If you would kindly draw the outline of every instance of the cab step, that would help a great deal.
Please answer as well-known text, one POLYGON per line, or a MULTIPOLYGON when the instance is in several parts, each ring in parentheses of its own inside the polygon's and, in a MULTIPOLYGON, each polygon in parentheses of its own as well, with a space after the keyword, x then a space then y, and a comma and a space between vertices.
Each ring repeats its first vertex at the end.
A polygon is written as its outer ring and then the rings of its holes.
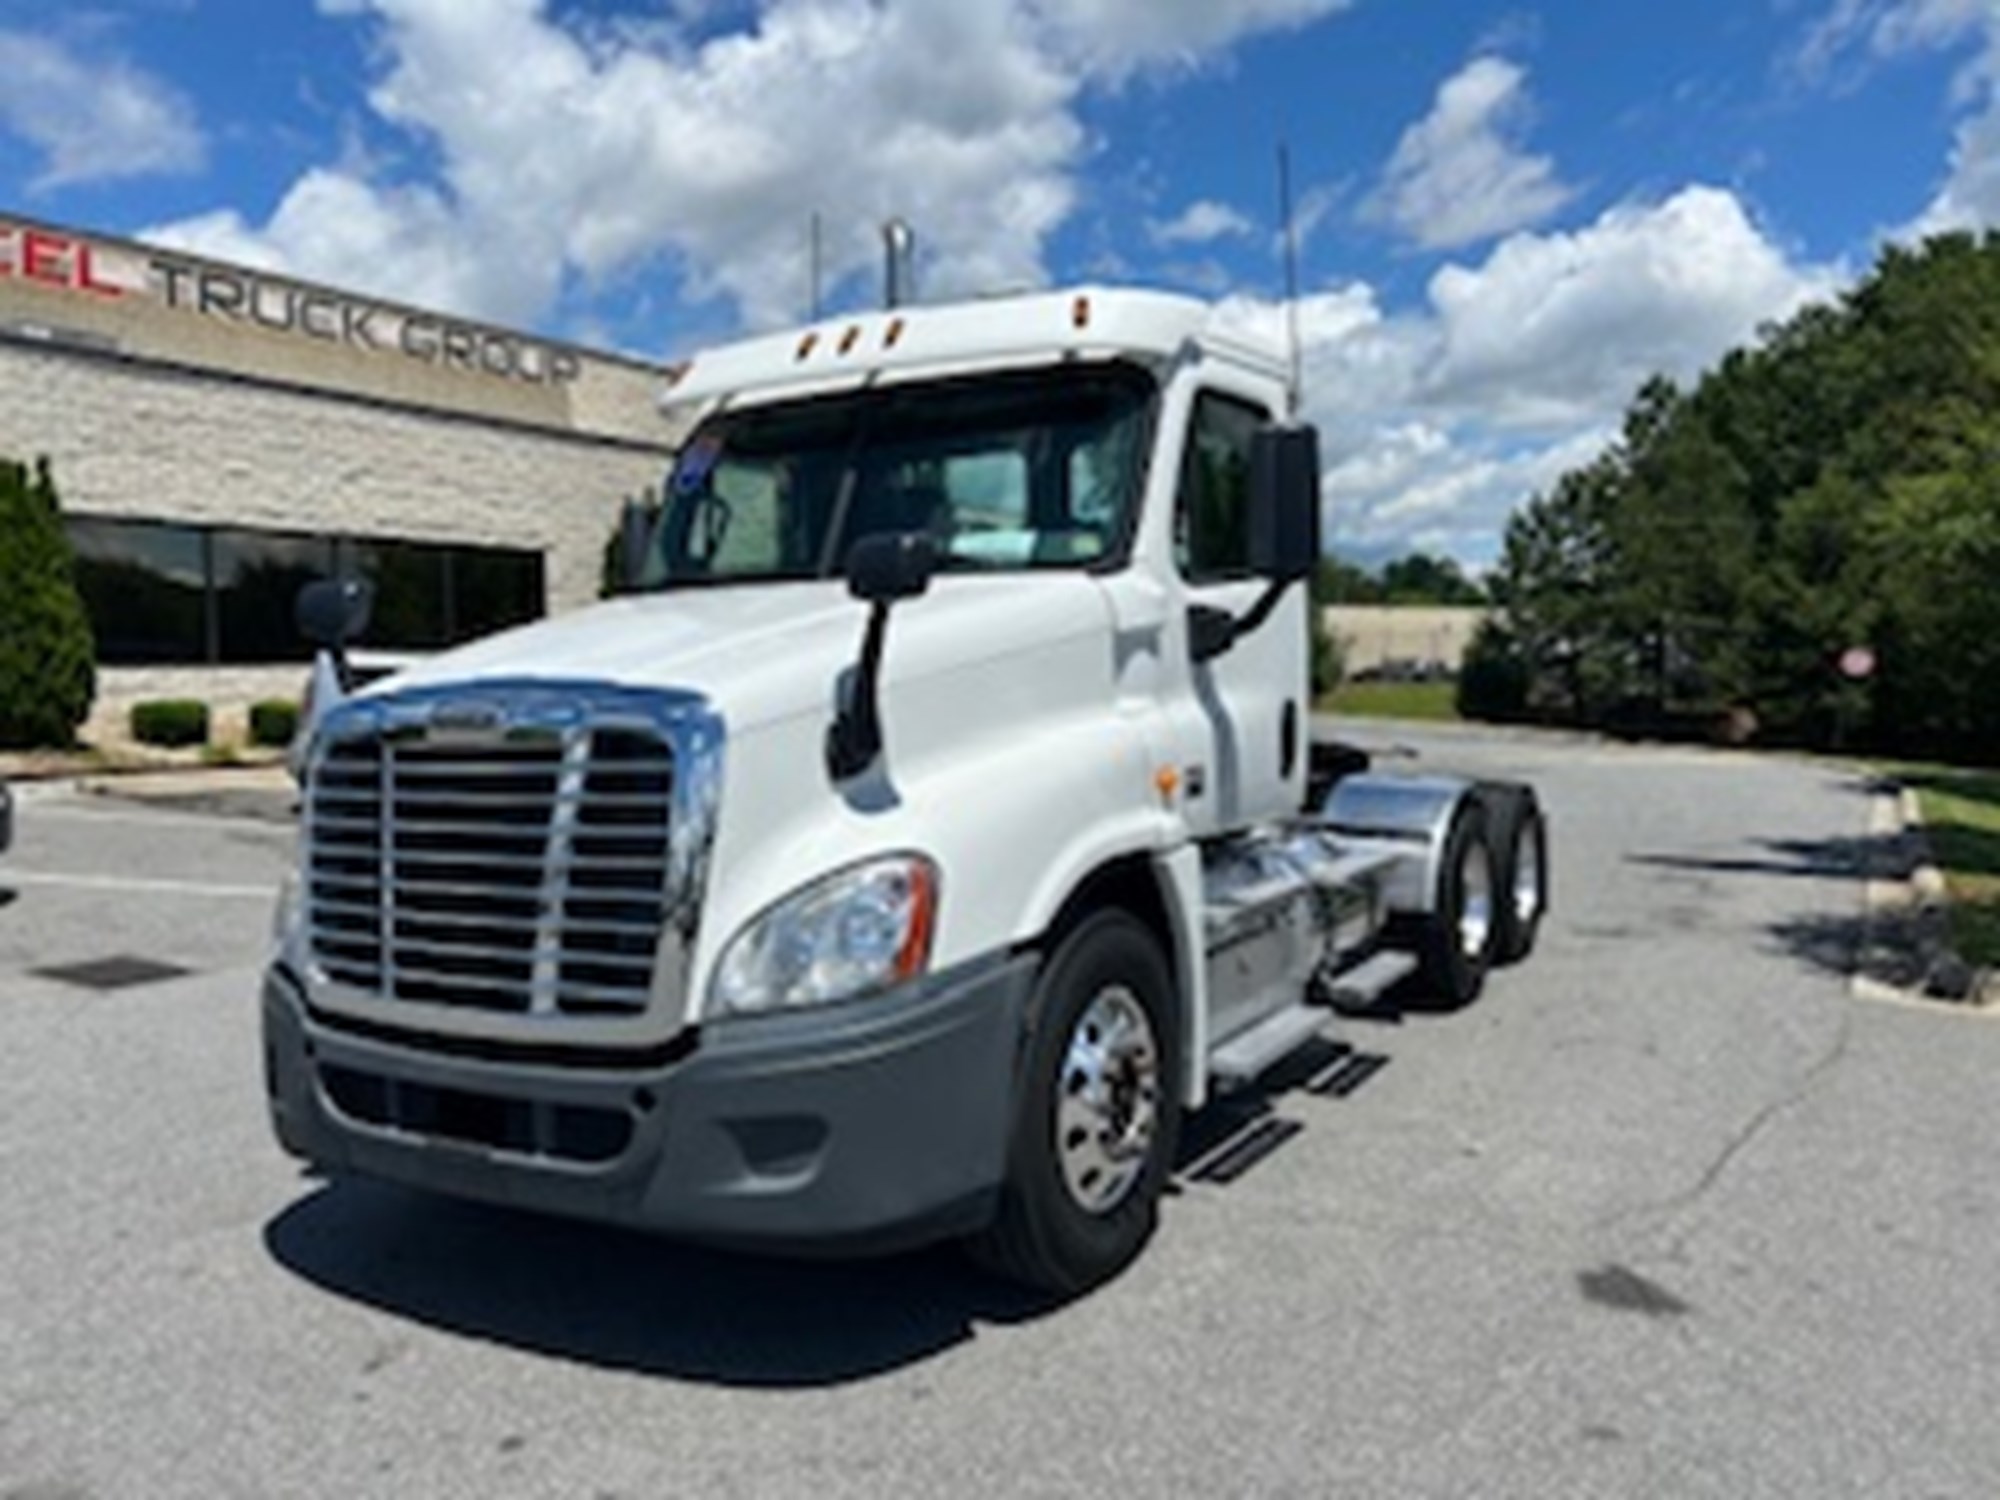
POLYGON ((1271 1067, 1327 1028, 1331 1018, 1327 1009, 1300 1003, 1280 1010, 1210 1051, 1209 1074, 1217 1092, 1228 1092, 1249 1085, 1271 1067))
POLYGON ((1350 969, 1343 972, 1318 992, 1322 1003, 1344 1013, 1364 1013, 1374 1010, 1385 995, 1398 984, 1417 971, 1420 963, 1414 954, 1398 950, 1382 950, 1350 969))

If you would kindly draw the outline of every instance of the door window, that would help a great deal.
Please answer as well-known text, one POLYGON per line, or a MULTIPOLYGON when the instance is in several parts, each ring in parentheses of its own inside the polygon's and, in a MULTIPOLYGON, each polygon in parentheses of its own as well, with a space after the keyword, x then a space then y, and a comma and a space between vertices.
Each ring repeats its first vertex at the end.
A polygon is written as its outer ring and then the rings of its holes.
POLYGON ((1205 391, 1197 397, 1182 471, 1175 527, 1175 557, 1184 576, 1197 584, 1249 578, 1249 501, 1251 456, 1254 434, 1268 422, 1268 415, 1252 405, 1205 391))

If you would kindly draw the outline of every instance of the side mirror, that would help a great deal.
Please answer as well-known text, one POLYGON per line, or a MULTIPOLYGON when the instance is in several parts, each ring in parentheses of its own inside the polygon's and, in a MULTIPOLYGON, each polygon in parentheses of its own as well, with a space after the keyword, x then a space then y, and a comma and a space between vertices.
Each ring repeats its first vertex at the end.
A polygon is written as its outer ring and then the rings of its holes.
POLYGON ((938 558, 934 540, 927 534, 916 532, 873 535, 858 540, 847 554, 846 571, 849 590, 858 600, 880 605, 923 595, 937 569, 938 558))
POLYGON ((845 564, 851 595, 870 605, 861 654, 854 673, 851 692, 841 704, 826 734, 825 753, 829 775, 837 785, 861 774, 883 753, 883 735, 879 701, 881 672, 889 613, 894 603, 924 594, 939 564, 936 546, 929 534, 915 532, 872 535, 855 542, 845 564))
POLYGON ((372 611, 374 588, 366 579, 319 579, 303 587, 296 600, 295 619, 300 633, 314 644, 338 651, 365 631, 372 611))
POLYGON ((1306 426, 1263 428, 1253 436, 1250 473, 1249 561, 1255 573, 1279 583, 1291 583, 1310 577, 1320 561, 1320 472, 1317 428, 1306 426))

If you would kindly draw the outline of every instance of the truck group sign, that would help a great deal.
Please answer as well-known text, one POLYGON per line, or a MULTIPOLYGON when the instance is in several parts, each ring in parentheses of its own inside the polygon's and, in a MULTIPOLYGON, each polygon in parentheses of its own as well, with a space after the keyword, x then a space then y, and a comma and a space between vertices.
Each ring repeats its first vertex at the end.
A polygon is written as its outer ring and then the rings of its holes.
POLYGON ((11 280, 102 302, 138 297, 198 317, 373 354, 409 359, 442 370, 542 386, 564 386, 578 377, 582 363, 575 352, 504 331, 134 245, 101 243, 49 228, 0 221, 0 283, 11 280))

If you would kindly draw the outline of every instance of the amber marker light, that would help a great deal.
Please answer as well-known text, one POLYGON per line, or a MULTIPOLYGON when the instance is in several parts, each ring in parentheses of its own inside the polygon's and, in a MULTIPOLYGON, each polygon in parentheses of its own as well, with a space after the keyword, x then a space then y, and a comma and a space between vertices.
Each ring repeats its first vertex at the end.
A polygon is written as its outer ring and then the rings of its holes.
POLYGON ((1154 782, 1156 789, 1163 800, 1172 801, 1179 789, 1181 781, 1180 772, 1171 765, 1159 767, 1154 776, 1154 782))
POLYGON ((839 343, 837 352, 844 356, 851 352, 860 339, 862 330, 859 325, 852 325, 845 331, 839 343))
POLYGON ((934 868, 925 860, 912 860, 909 869, 909 893, 910 911, 905 939, 895 958, 895 974, 900 981, 920 976, 928 965, 936 917, 938 878, 934 868))
POLYGON ((1073 327, 1079 330, 1088 329, 1091 317, 1091 305, 1088 296, 1079 296, 1074 299, 1072 310, 1072 319, 1073 327))
POLYGON ((884 349, 894 349, 899 342, 905 329, 905 321, 900 317, 891 320, 886 329, 884 340, 884 349))
POLYGON ((795 357, 797 361, 803 361, 810 356, 818 344, 819 336, 817 332, 807 332, 800 340, 795 357))

